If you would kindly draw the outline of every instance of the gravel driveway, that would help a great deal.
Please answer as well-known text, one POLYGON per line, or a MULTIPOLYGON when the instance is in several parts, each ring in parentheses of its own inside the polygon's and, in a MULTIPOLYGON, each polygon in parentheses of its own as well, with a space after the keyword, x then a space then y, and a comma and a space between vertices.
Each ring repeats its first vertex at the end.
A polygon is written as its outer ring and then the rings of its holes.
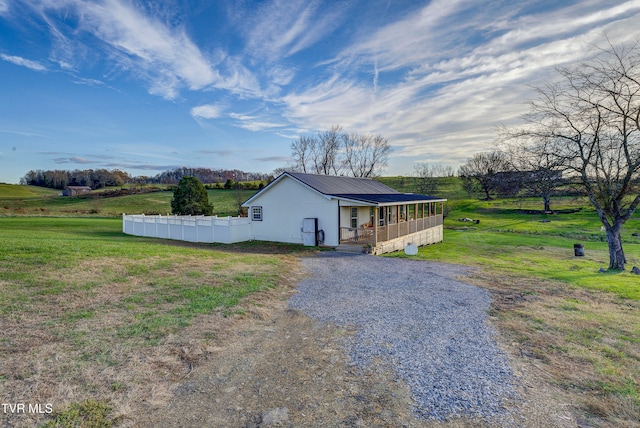
POLYGON ((411 390, 414 402, 414 411, 420 418, 442 420, 458 416, 466 416, 505 420, 511 418, 503 406, 505 400, 516 398, 516 382, 506 358, 492 338, 492 330, 486 321, 491 296, 486 290, 460 282, 454 278, 465 273, 465 268, 451 265, 403 259, 336 253, 325 253, 319 256, 308 258, 302 261, 311 275, 298 285, 299 292, 290 299, 289 306, 323 322, 355 328, 355 334, 346 338, 344 344, 352 364, 365 370, 375 361, 381 361, 390 365, 411 390))

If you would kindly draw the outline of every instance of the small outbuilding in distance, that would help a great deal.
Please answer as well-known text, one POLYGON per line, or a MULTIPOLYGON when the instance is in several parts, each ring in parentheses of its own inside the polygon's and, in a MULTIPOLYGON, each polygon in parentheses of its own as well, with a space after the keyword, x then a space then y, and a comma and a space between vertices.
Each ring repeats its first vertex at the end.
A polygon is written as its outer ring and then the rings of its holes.
POLYGON ((410 243, 419 246, 441 242, 443 238, 443 206, 446 199, 410 193, 402 193, 372 179, 310 174, 294 172, 285 172, 241 205, 247 208, 251 226, 252 239, 257 240, 339 247, 344 246, 361 246, 368 249, 372 254, 380 254, 404 249, 410 243))
POLYGON ((93 189, 89 186, 67 186, 62 192, 62 196, 76 196, 91 193, 93 189))

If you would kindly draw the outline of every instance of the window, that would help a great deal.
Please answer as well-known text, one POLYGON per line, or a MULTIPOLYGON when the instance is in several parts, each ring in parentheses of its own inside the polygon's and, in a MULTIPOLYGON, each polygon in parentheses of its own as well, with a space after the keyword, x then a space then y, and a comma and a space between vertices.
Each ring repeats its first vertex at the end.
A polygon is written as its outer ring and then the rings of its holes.
POLYGON ((357 228, 358 218, 358 211, 356 207, 352 207, 351 210, 351 228, 357 228))
POLYGON ((255 206, 251 208, 251 217, 252 221, 262 221, 262 207, 260 206, 255 206))

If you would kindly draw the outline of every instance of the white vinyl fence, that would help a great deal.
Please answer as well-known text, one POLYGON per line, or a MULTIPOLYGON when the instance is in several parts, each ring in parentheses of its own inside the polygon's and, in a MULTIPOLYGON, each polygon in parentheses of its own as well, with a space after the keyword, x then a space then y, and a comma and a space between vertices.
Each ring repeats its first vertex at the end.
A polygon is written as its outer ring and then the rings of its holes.
POLYGON ((123 233, 138 236, 180 240, 191 242, 218 243, 233 243, 251 240, 251 224, 249 218, 243 217, 192 216, 130 215, 123 214, 123 233))

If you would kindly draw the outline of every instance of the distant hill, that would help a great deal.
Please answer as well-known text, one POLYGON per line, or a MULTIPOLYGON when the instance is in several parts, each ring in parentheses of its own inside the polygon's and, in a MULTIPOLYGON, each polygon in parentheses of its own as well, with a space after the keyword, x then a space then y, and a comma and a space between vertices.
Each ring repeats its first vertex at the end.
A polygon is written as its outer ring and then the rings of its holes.
POLYGON ((24 198, 48 196, 53 196, 57 195, 61 192, 58 190, 34 186, 29 186, 1 183, 0 184, 0 199, 11 198, 24 198))

